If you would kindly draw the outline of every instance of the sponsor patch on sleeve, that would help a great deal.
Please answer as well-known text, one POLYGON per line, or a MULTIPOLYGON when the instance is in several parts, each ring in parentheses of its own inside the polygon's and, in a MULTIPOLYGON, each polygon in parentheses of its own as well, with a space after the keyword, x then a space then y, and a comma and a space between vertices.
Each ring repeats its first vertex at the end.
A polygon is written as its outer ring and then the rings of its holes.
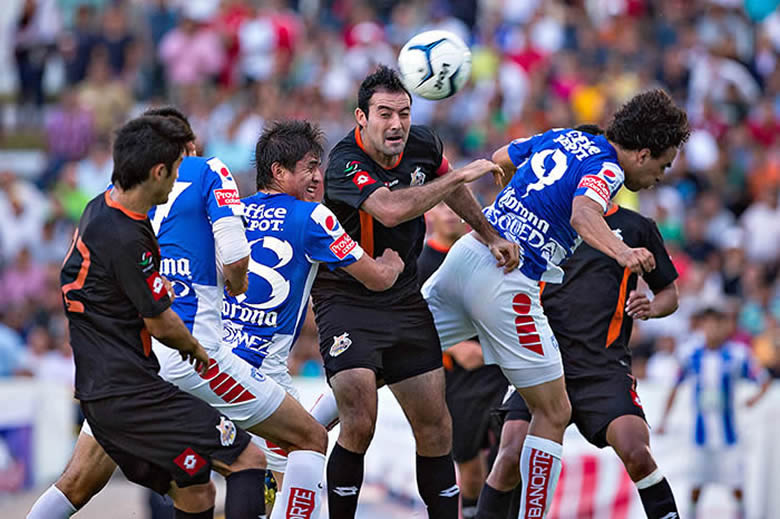
POLYGON ((339 260, 343 260, 358 244, 345 232, 328 247, 339 260))
POLYGON ((215 189, 213 192, 218 205, 218 206, 222 207, 227 206, 236 206, 240 205, 240 197, 238 191, 235 189, 230 189, 226 188, 224 189, 215 189))
POLYGON ((154 272, 146 278, 146 282, 150 289, 152 293, 154 300, 157 301, 159 300, 167 294, 167 290, 163 279, 158 272, 154 272))
POLYGON ((367 172, 363 171, 359 171, 354 174, 352 181, 358 188, 362 190, 365 186, 370 185, 376 183, 376 180, 371 177, 367 172))
POLYGON ((584 188, 592 191, 596 194, 607 204, 611 198, 611 192, 608 183, 603 179, 593 175, 588 175, 582 178, 578 186, 578 190, 584 188))

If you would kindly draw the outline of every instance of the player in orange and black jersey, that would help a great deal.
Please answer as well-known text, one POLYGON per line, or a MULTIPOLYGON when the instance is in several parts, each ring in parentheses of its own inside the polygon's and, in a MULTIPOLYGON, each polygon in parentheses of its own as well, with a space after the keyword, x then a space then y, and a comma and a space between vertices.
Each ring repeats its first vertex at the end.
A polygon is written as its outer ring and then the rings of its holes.
MULTIPOLYGON (((611 446, 621 459, 637 488, 649 519, 676 519, 678 513, 670 486, 657 467, 649 447, 649 431, 631 368, 631 352, 628 345, 634 319, 660 318, 670 314, 677 309, 677 274, 655 223, 642 215, 611 203, 604 217, 613 233, 631 247, 644 247, 654 255, 656 268, 644 274, 643 279, 655 296, 652 300, 637 289, 638 276, 584 242, 564 264, 564 280, 562 284, 546 284, 542 292, 542 305, 560 347, 567 392, 572 408, 571 420, 590 443, 600 448, 611 446)), ((500 409, 505 415, 499 453, 480 497, 477 517, 483 519, 516 517, 519 504, 515 496, 515 510, 511 510, 512 491, 520 481, 518 466, 523 442, 528 430, 531 414, 521 396, 515 391, 500 409)), ((591 133, 599 132, 599 128, 588 125, 577 129, 591 133)))
POLYGON ((76 368, 76 395, 96 440, 130 480, 174 498, 177 517, 206 519, 213 516, 213 497, 208 488, 211 467, 228 477, 227 517, 257 517, 263 510, 262 491, 244 488, 242 473, 263 467, 264 459, 258 448, 250 443, 250 436, 202 400, 184 393, 158 376, 159 365, 151 347, 150 335, 179 352, 202 372, 208 364, 208 355, 171 308, 170 286, 160 274, 160 250, 147 214, 153 205, 165 203, 174 184, 187 143, 195 139, 188 127, 173 117, 143 116, 126 123, 117 133, 113 149, 114 161, 113 188, 92 200, 85 209, 61 271, 61 283, 76 368))
POLYGON ((338 442, 330 455, 327 472, 330 517, 353 518, 363 477, 363 457, 373 435, 377 405, 377 379, 384 379, 409 418, 416 440, 418 489, 431 517, 456 518, 458 511, 458 491, 451 454, 451 420, 445 404, 441 349, 431 314, 420 293, 415 264, 424 242, 424 212, 443 200, 482 236, 501 266, 514 270, 518 263, 518 247, 500 237, 484 218, 479 205, 464 184, 491 172, 500 176, 500 167, 487 160, 479 160, 453 171, 444 156, 441 140, 431 128, 410 125, 411 97, 394 71, 381 66, 361 83, 355 115, 358 126, 339 142, 330 153, 325 179, 324 204, 333 211, 351 237, 370 255, 377 257, 387 248, 397 251, 406 265, 393 287, 382 293, 371 292, 347 274, 321 269, 311 292, 326 372, 337 402, 341 426, 338 442))

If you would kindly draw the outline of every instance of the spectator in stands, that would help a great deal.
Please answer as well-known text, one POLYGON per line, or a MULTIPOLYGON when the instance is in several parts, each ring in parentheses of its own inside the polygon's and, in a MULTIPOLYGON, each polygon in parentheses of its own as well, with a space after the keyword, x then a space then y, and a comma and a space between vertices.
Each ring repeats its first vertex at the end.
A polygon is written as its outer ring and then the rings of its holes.
POLYGON ((98 45, 93 48, 89 63, 86 77, 77 87, 79 101, 93 116, 95 132, 96 136, 108 136, 120 122, 125 119, 133 103, 130 90, 120 81, 112 76, 108 49, 102 45, 98 45))

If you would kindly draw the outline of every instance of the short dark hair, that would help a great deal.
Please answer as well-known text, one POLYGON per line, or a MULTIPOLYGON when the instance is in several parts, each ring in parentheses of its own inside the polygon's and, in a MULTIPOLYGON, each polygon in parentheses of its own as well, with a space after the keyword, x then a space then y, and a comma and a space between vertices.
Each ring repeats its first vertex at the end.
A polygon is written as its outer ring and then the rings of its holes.
POLYGON ((583 133, 587 133, 595 136, 602 135, 606 132, 596 124, 581 124, 573 128, 575 130, 583 133))
POLYGON ((394 93, 403 92, 408 96, 411 104, 412 98, 408 90, 406 89, 396 71, 384 65, 380 65, 369 75, 363 80, 359 88, 358 95, 358 107, 368 118, 370 98, 378 91, 384 91, 394 93))
POLYGON ((160 163, 164 164, 171 175, 173 165, 185 150, 188 142, 195 140, 192 131, 181 121, 173 117, 155 116, 141 116, 131 120, 117 130, 113 148, 113 171, 111 181, 122 189, 127 190, 148 180, 150 169, 160 163))
POLYGON ((147 116, 153 116, 172 117, 181 121, 192 131, 190 123, 188 119, 178 108, 169 105, 155 108, 150 108, 144 111, 142 115, 147 116))
POLYGON ((609 140, 628 150, 640 150, 645 148, 649 149, 653 158, 657 158, 670 147, 678 147, 688 139, 690 131, 686 112, 674 104, 670 96, 664 90, 656 89, 636 95, 619 109, 615 114, 606 131, 606 135, 609 140))
POLYGON ((302 159, 306 154, 312 152, 319 158, 323 153, 325 139, 322 131, 319 126, 306 120, 285 120, 274 122, 266 127, 257 142, 255 150, 256 178, 257 189, 267 188, 273 182, 272 164, 277 163, 291 171, 295 168, 296 163, 302 159))

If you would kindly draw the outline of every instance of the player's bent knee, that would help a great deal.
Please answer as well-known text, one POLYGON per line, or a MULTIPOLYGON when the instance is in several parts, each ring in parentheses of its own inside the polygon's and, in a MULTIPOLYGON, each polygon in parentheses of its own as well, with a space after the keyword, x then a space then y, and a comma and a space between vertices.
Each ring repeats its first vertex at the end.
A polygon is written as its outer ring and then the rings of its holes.
POLYGON ((339 436, 339 440, 345 447, 356 452, 365 452, 370 444, 373 438, 375 430, 375 423, 370 417, 366 416, 358 419, 354 419, 348 422, 342 421, 339 436))
POLYGON ((253 443, 249 443, 236 460, 231 465, 224 465, 220 463, 215 463, 214 468, 222 475, 226 477, 233 473, 245 470, 254 469, 265 469, 267 466, 267 461, 263 452, 253 443))
POLYGON ((637 445, 620 454, 624 462, 626 469, 634 481, 638 480, 650 474, 657 467, 650 450, 648 446, 644 445, 637 445))
POLYGON ((217 492, 215 484, 211 480, 207 483, 189 486, 182 488, 174 486, 169 493, 174 502, 174 506, 181 511, 193 514, 199 513, 210 509, 215 506, 217 492))

